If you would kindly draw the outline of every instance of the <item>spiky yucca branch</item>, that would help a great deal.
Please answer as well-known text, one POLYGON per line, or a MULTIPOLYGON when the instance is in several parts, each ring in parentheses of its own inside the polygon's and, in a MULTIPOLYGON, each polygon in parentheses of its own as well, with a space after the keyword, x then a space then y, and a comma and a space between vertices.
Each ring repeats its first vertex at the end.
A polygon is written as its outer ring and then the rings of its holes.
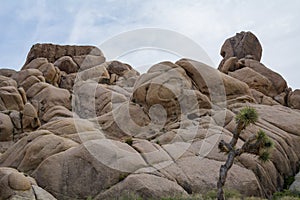
POLYGON ((245 128, 251 124, 255 123, 257 121, 258 117, 257 113, 255 109, 250 107, 245 107, 240 111, 236 117, 236 121, 237 125, 233 133, 233 136, 230 142, 228 143, 223 140, 219 141, 219 148, 220 152, 226 153, 228 155, 225 164, 221 166, 220 171, 219 179, 217 184, 218 190, 218 200, 224 200, 224 194, 223 187, 225 183, 229 169, 231 168, 234 162, 234 158, 241 155, 243 153, 247 153, 251 154, 258 155, 260 160, 265 161, 269 160, 269 155, 270 155, 268 150, 273 147, 273 143, 265 133, 263 130, 259 130, 257 134, 252 136, 253 137, 248 138, 241 148, 235 149, 236 144, 241 133, 245 128))

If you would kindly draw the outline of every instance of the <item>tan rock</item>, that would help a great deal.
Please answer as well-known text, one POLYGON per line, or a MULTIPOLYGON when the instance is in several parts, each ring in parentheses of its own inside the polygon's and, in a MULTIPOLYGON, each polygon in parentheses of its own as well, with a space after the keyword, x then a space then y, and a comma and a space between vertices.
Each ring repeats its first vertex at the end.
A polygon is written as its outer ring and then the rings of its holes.
POLYGON ((43 115, 42 119, 44 122, 48 122, 54 120, 62 118, 70 118, 77 117, 77 115, 66 108, 67 107, 61 106, 52 106, 51 108, 47 110, 47 112, 43 115))
MULTIPOLYGON (((191 193, 204 193, 211 189, 216 187, 220 166, 223 162, 212 160, 206 158, 202 159, 198 157, 194 156, 195 157, 188 157, 177 160, 176 164, 171 165, 165 168, 162 173, 170 176, 176 179, 179 185, 181 185, 187 191, 191 193)), ((253 172, 237 165, 233 165, 227 176, 226 183, 225 187, 233 188, 248 196, 256 196, 262 193, 258 182, 253 172)))
POLYGON ((126 72, 132 69, 132 67, 130 65, 122 63, 118 61, 112 61, 112 63, 111 61, 107 67, 108 72, 111 74, 115 74, 119 76, 123 76, 126 72))
POLYGON ((292 108, 299 109, 300 109, 300 90, 298 89, 297 89, 291 93, 288 97, 288 106, 292 108))
POLYGON ((254 60, 260 61, 262 54, 262 48, 260 43, 256 36, 252 33, 251 32, 247 32, 241 31, 243 32, 238 33, 234 36, 230 38, 227 39, 224 43, 221 48, 220 54, 223 58, 219 66, 219 69, 221 69, 224 63, 228 58, 233 57, 237 57, 238 59, 245 58, 245 57, 250 55, 254 60))
POLYGON ((37 69, 44 64, 47 64, 48 62, 49 61, 45 58, 41 57, 42 58, 37 58, 33 60, 29 63, 28 64, 23 66, 21 69, 21 70, 30 69, 37 69))
POLYGON ((240 68, 238 61, 238 58, 236 57, 231 57, 227 59, 219 70, 222 72, 226 74, 228 74, 229 71, 234 71, 240 68))
POLYGON ((193 91, 194 89, 192 81, 186 73, 184 69, 178 65, 168 62, 162 62, 151 67, 146 74, 144 74, 136 81, 133 94, 131 100, 132 101, 143 106, 148 112, 152 106, 157 104, 162 106, 167 114, 168 120, 175 120, 181 113, 185 113, 192 112, 192 109, 206 108, 210 108, 210 103, 207 97, 198 92, 198 95, 193 91), (184 102, 188 100, 191 104, 191 107, 186 107, 184 102), (193 105, 198 105, 196 107, 193 105))
POLYGON ((254 107, 257 109, 257 110, 260 117, 266 121, 287 132, 294 135, 300 136, 300 124, 296 122, 300 121, 300 114, 297 112, 293 110, 286 107, 280 106, 281 105, 269 107, 261 105, 259 107, 258 105, 254 107), (284 124, 282 121, 284 118, 284 124))
POLYGON ((13 172, 9 174, 8 179, 9 183, 8 183, 11 188, 15 190, 21 190, 23 191, 31 189, 31 185, 29 180, 22 174, 21 174, 18 172, 13 172))
POLYGON ((31 47, 30 51, 27 56, 26 63, 25 61, 25 66, 33 60, 37 58, 46 58, 49 62, 53 63, 58 59, 61 57, 66 56, 72 56, 70 57, 77 56, 88 55, 103 56, 102 52, 96 47, 92 46, 80 46, 64 45, 44 44, 36 44, 31 47))
POLYGON ((78 66, 73 60, 70 56, 64 56, 60 58, 54 62, 54 66, 58 67, 60 70, 66 72, 68 74, 77 72, 79 68, 78 66))
POLYGON ((217 70, 203 63, 188 59, 181 59, 175 63, 183 68, 194 82, 199 90, 208 97, 213 104, 219 104, 223 106, 225 101, 227 100, 228 105, 237 101, 248 101, 253 102, 253 99, 249 90, 249 87, 244 83, 225 74, 221 73, 217 70), (228 100, 234 99, 232 102, 228 101, 228 100), (238 96, 241 99, 237 99, 238 96))
POLYGON ((229 74, 228 75, 233 77, 241 81, 246 83, 249 87, 258 91, 268 96, 268 93, 269 95, 271 89, 273 89, 272 82, 268 79, 262 75, 248 67, 244 67, 244 68, 237 70, 233 72, 229 72, 229 74))
POLYGON ((20 88, 19 86, 18 91, 22 98, 23 104, 27 103, 27 98, 25 90, 21 87, 20 88))
POLYGON ((36 129, 41 125, 40 121, 38 117, 38 114, 34 107, 30 103, 26 103, 24 106, 24 109, 22 113, 23 113, 22 118, 22 127, 24 131, 31 131, 36 129))
POLYGON ((69 91, 55 87, 49 84, 43 82, 39 82, 30 87, 26 93, 29 100, 32 101, 38 102, 38 108, 39 106, 38 112, 41 118, 45 112, 49 109, 54 106, 60 105, 65 107, 69 110, 71 108, 70 95, 69 91))
POLYGON ((8 77, 0 75, 0 87, 7 86, 12 86, 17 87, 17 85, 16 81, 8 77))
POLYGON ((271 82, 273 87, 270 90, 268 94, 268 96, 273 97, 284 92, 288 89, 286 81, 284 80, 282 76, 268 68, 261 63, 255 60, 251 59, 243 59, 239 62, 243 62, 243 63, 245 66, 250 68, 255 71, 261 75, 265 77, 271 82))
POLYGON ((128 136, 137 136, 142 133, 149 134, 153 131, 151 127, 148 127, 150 120, 149 116, 145 112, 142 107, 137 104, 129 103, 126 102, 116 107, 113 111, 101 116, 97 117, 97 122, 106 136, 108 138, 117 139, 117 140, 121 139, 128 138, 128 136))
POLYGON ((188 197, 186 191, 179 185, 175 182, 164 178, 149 174, 133 174, 128 176, 125 180, 110 188, 104 192, 94 198, 99 200, 101 199, 105 200, 117 198, 121 196, 130 198, 134 198, 129 195, 137 195, 145 199, 160 199, 164 197, 177 197, 179 196, 184 197, 188 197))
POLYGON ((33 60, 28 64, 23 67, 22 70, 29 69, 37 69, 42 72, 42 73, 45 78, 46 82, 47 82, 56 86, 58 86, 60 78, 60 70, 57 68, 51 63, 50 64, 46 58, 37 58, 33 60))
POLYGON ((47 199, 51 200, 55 200, 55 198, 50 194, 49 193, 38 186, 36 184, 34 179, 19 172, 16 169, 4 167, 0 167, 0 199, 22 200, 24 199, 41 200, 47 199))
POLYGON ((30 87, 36 83, 41 82, 45 82, 45 78, 43 76, 42 72, 37 69, 26 69, 22 70, 13 75, 12 78, 17 81, 18 85, 18 86, 23 87, 26 92, 30 87))
POLYGON ((0 111, 7 110, 14 110, 18 111, 23 110, 24 105, 22 97, 18 91, 16 87, 12 86, 3 86, 5 87, 0 87, 0 111))
POLYGON ((40 130, 47 130, 55 134, 56 135, 63 136, 73 134, 77 134, 82 132, 93 131, 97 130, 95 126, 97 126, 95 124, 85 119, 75 118, 58 118, 52 120, 47 123, 43 124, 39 129, 40 130))
POLYGON ((36 169, 42 161, 46 159, 51 156, 66 150, 70 148, 79 145, 76 143, 69 139, 63 138, 55 135, 48 131, 37 131, 29 133, 29 135, 22 138, 16 143, 12 146, 1 156, 0 161, 0 166, 8 166, 16 168, 21 171, 29 173, 36 169))
POLYGON ((278 105, 279 103, 270 97, 265 95, 262 93, 254 89, 250 89, 252 95, 256 101, 256 103, 261 104, 273 106, 271 105, 278 105))
POLYGON ((3 76, 9 77, 13 76, 14 73, 15 75, 16 71, 12 69, 1 68, 0 71, 0 75, 3 76))
POLYGON ((246 96, 247 101, 253 102, 252 96, 250 92, 250 90, 247 84, 243 82, 224 74, 223 73, 222 78, 224 85, 227 98, 228 99, 237 99, 241 97, 246 96), (250 97, 250 99, 247 99, 247 97, 250 97))
POLYGON ((113 106, 117 106, 119 104, 127 101, 127 98, 122 94, 115 92, 110 91, 112 90, 107 89, 106 85, 97 83, 92 81, 81 81, 77 82, 74 88, 74 98, 73 111, 79 116, 83 118, 91 118, 102 115, 111 111, 113 106))
POLYGON ((78 73, 72 73, 70 74, 65 74, 61 76, 59 87, 65 89, 69 90, 71 93, 73 90, 73 88, 77 74, 78 73))
POLYGON ((147 164, 155 169, 159 169, 163 168, 173 162, 172 158, 169 155, 160 145, 153 143, 150 142, 146 140, 134 140, 132 145, 143 157, 147 163, 147 164))
POLYGON ((31 190, 31 186, 30 179, 26 177, 21 173, 16 170, 16 169, 4 167, 0 167, 0 199, 14 199, 14 197, 19 197, 19 199, 23 199, 27 198, 30 199, 34 199, 34 195, 31 190))
POLYGON ((56 198, 55 198, 49 193, 40 187, 36 185, 32 185, 32 188, 36 198, 36 200, 56 200, 56 198))
POLYGON ((103 64, 95 66, 91 68, 87 69, 83 71, 81 71, 77 74, 77 78, 76 78, 78 81, 81 80, 85 81, 90 80, 92 80, 100 83, 103 79, 109 80, 110 78, 110 76, 106 68, 107 63, 103 63, 103 64))
POLYGON ((46 63, 42 65, 38 68, 38 69, 42 72, 44 77, 45 77, 46 82, 47 82, 55 86, 58 86, 60 79, 60 70, 51 63, 46 63))
POLYGON ((16 111, 11 111, 9 115, 13 124, 16 129, 21 129, 22 127, 21 116, 20 112, 16 111))
POLYGON ((14 127, 12 122, 9 116, 0 112, 0 139, 1 143, 3 141, 9 141, 13 140, 13 129, 14 127))
MULTIPOLYGON (((113 150, 111 145, 116 143, 104 142, 106 143, 99 143, 90 141, 81 146, 69 149, 59 154, 54 155, 45 160, 33 173, 34 176, 40 186, 44 187, 57 198, 60 199, 67 197, 72 199, 73 198, 85 199, 89 196, 95 196, 99 193, 119 182, 121 178, 127 174, 104 164, 112 163, 111 164, 116 167, 126 165, 128 166, 133 165, 132 169, 140 165, 138 160, 132 157, 128 156, 127 151, 136 152, 127 145, 122 146, 122 148, 126 147, 123 151, 115 149, 113 150), (116 161, 115 157, 117 155, 121 156, 116 161), (99 160, 103 156, 103 160, 99 160), (103 152, 100 155, 99 152, 103 152)), ((138 158, 142 161, 141 157, 138 158)))
POLYGON ((103 56, 88 55, 84 55, 82 56, 73 56, 73 59, 78 66, 80 67, 80 71, 83 71, 90 68, 94 67, 98 65, 100 65, 105 62, 105 57, 103 56))
POLYGON ((275 100, 279 103, 284 106, 287 106, 289 93, 293 92, 292 91, 290 87, 289 89, 288 89, 284 92, 283 92, 280 94, 274 97, 274 101, 275 100))

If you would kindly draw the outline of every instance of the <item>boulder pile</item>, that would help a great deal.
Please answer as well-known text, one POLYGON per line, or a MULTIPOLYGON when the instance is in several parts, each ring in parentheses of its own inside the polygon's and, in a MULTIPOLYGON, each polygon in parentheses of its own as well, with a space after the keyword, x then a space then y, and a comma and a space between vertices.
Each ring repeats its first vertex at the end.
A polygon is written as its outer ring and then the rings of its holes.
POLYGON ((237 190, 244 195, 268 197, 283 187, 285 178, 296 175, 299 169, 300 157, 300 91, 289 88, 282 76, 261 63, 262 47, 255 35, 250 32, 242 32, 226 40, 221 49, 222 60, 218 69, 214 69, 201 62, 183 58, 174 63, 170 62, 162 62, 154 65, 145 73, 141 75, 130 65, 115 60, 107 61, 99 48, 91 46, 77 46, 45 44, 37 44, 32 47, 21 70, 0 69, 0 199, 14 198, 43 199, 111 199, 132 194, 147 198, 156 199, 173 196, 186 196, 196 193, 203 193, 216 188, 220 166, 226 160, 226 156, 218 152, 218 142, 222 139, 229 142, 235 127, 235 116, 242 107, 249 106, 254 107, 260 116, 258 122, 245 130, 238 141, 240 147, 247 138, 261 129, 274 141, 275 145, 270 162, 262 163, 255 156, 243 155, 236 160, 227 178, 226 187, 237 190))

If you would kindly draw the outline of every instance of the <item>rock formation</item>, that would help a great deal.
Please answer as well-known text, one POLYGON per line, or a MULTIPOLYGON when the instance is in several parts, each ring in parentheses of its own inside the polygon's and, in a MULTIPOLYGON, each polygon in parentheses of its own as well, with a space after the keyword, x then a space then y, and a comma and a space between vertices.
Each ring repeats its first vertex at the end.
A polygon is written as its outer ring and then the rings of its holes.
POLYGON ((294 175, 299 170, 300 152, 300 95, 299 90, 292 91, 280 75, 260 63, 262 48, 257 38, 251 32, 242 32, 226 40, 221 50, 222 60, 218 70, 211 68, 203 63, 185 58, 175 62, 163 62, 153 65, 146 73, 141 75, 129 65, 118 61, 106 61, 104 55, 97 47, 87 46, 64 46, 48 44, 35 44, 28 54, 26 62, 20 71, 0 69, 0 199, 11 198, 15 195, 36 199, 86 199, 90 196, 94 199, 111 199, 133 193, 145 198, 158 198, 175 195, 187 196, 193 193, 203 193, 216 188, 220 165, 225 161, 226 156, 218 152, 218 142, 222 139, 229 142, 235 125, 235 116, 242 107, 253 106, 259 114, 259 121, 245 130, 241 136, 237 146, 241 145, 243 140, 261 128, 276 144, 269 163, 260 163, 254 156, 244 155, 237 160, 229 173, 225 187, 239 190, 243 195, 268 197, 283 187, 285 178, 294 175))

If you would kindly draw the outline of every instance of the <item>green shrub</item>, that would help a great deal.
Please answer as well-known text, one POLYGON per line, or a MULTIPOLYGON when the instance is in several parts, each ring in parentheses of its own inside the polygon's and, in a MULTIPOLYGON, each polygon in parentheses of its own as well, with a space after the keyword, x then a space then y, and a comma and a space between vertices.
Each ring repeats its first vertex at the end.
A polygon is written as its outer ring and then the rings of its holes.
POLYGON ((123 173, 119 175, 119 182, 123 181, 129 174, 127 173, 123 173))
POLYGON ((133 140, 130 136, 129 138, 126 138, 125 143, 126 143, 130 146, 132 146, 133 142, 133 140))
POLYGON ((132 192, 128 192, 127 194, 123 194, 119 199, 120 200, 142 200, 144 199, 137 194, 132 192))
POLYGON ((295 181, 295 177, 293 176, 289 176, 284 179, 284 184, 283 189, 289 189, 290 185, 295 181))
POLYGON ((192 195, 191 195, 188 197, 183 196, 179 197, 181 196, 175 197, 165 197, 160 199, 163 200, 204 200, 203 196, 200 194, 194 194, 192 195))
MULTIPOLYGON (((232 189, 226 189, 224 190, 225 198, 228 199, 242 199, 242 195, 239 192, 239 191, 232 189)), ((204 199, 211 200, 209 199, 213 200, 217 199, 217 191, 215 190, 210 190, 212 191, 208 191, 204 196, 204 199)))
POLYGON ((296 200, 300 200, 300 192, 298 192, 287 190, 286 190, 279 192, 275 192, 273 195, 272 199, 275 200, 283 200, 281 199, 289 200, 287 199, 296 200))

